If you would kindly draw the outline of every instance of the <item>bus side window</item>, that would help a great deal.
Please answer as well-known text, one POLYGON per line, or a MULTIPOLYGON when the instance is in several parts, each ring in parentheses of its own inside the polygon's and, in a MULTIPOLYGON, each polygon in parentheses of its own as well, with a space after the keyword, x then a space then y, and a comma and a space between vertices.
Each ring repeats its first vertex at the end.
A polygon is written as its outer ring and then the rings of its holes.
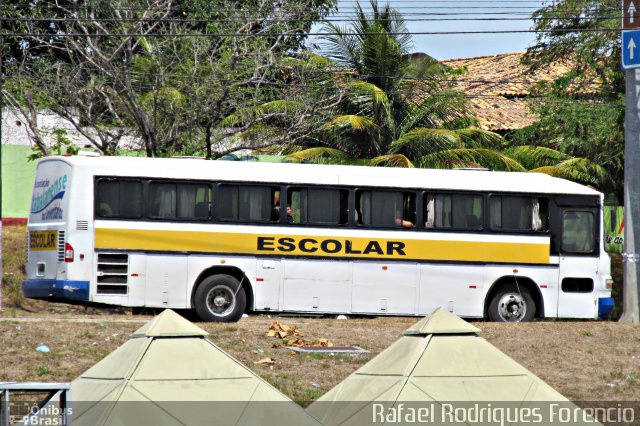
POLYGON ((434 228, 466 229, 477 230, 483 228, 483 200, 481 195, 459 194, 435 194, 434 199, 434 228))
POLYGON ((292 188, 288 190, 287 204, 291 206, 293 222, 297 223, 327 225, 346 224, 348 220, 348 191, 340 189, 308 188, 292 188))
POLYGON ((142 183, 137 180, 115 179, 98 179, 96 189, 95 212, 96 217, 105 218, 140 218, 142 215, 142 183))
POLYGON ((366 191, 358 191, 356 196, 357 216, 363 225, 412 228, 415 224, 415 194, 409 192, 379 191, 366 191))
POLYGON ((207 219, 210 217, 211 195, 211 191, 208 184, 192 184, 178 184, 177 189, 177 217, 181 219, 207 219))
POLYGON ((402 220, 400 224, 402 226, 405 228, 410 228, 415 226, 416 220, 416 197, 414 193, 408 192, 403 192, 403 213, 402 220))
POLYGON ((149 186, 149 216, 153 218, 163 219, 176 218, 176 183, 160 182, 151 182, 149 186))
POLYGON ((211 191, 208 184, 200 183, 167 182, 157 181, 153 181, 149 184, 148 205, 148 213, 150 217, 160 219, 190 220, 199 219, 208 219, 210 216, 210 207, 211 191))
POLYGON ((523 231, 546 231, 548 228, 548 199, 539 197, 521 196, 512 196, 492 195, 489 200, 490 210, 490 225, 492 230, 523 231))
POLYGON ((424 198, 425 203, 424 208, 425 228, 433 228, 435 223, 435 197, 433 193, 428 193, 424 198))
POLYGON ((273 190, 273 194, 272 199, 273 199, 272 206, 270 222, 279 222, 280 220, 280 190, 273 190))
POLYGON ((279 190, 278 187, 255 185, 247 185, 221 184, 218 190, 218 202, 216 212, 216 217, 221 220, 228 221, 254 222, 259 223, 270 222, 272 217, 273 211, 274 193, 279 190))
POLYGON ((594 216, 592 212, 588 211, 567 211, 563 213, 562 222, 562 251, 570 253, 592 253, 595 249, 595 235, 594 216))

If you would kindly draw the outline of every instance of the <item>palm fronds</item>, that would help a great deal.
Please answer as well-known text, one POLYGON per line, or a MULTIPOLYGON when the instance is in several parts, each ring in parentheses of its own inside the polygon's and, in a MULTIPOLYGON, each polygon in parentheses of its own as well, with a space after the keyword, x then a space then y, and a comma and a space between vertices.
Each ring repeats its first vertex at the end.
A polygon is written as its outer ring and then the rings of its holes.
POLYGON ((373 166, 384 166, 391 167, 410 168, 414 168, 413 163, 405 156, 401 154, 389 154, 385 155, 379 156, 370 160, 370 164, 373 166))
POLYGON ((418 128, 403 134, 389 146, 389 153, 395 154, 398 153, 403 154, 410 158, 418 158, 440 151, 456 148, 461 148, 461 142, 459 136, 454 132, 443 129, 418 128))
POLYGON ((290 153, 286 158, 285 161, 292 162, 319 162, 324 159, 327 159, 334 162, 344 162, 350 158, 343 152, 337 149, 324 147, 317 147, 315 148, 310 148, 295 152, 290 153))
POLYGON ((510 171, 527 171, 522 165, 508 156, 494 150, 481 148, 459 148, 457 149, 443 150, 421 157, 418 161, 419 167, 432 168, 486 168, 491 170, 510 171))
POLYGON ((572 157, 554 149, 538 146, 529 146, 519 146, 507 149, 505 153, 519 162, 528 169, 532 169, 547 166, 553 166, 572 157))
POLYGON ((530 172, 539 172, 585 184, 594 186, 598 188, 605 188, 609 181, 609 178, 606 171, 603 167, 584 158, 571 158, 554 165, 546 166, 535 168, 530 172))
POLYGON ((470 148, 488 148, 498 150, 503 150, 507 142, 505 139, 497 133, 477 128, 469 128, 465 129, 460 129, 455 131, 460 137, 465 147, 470 148))

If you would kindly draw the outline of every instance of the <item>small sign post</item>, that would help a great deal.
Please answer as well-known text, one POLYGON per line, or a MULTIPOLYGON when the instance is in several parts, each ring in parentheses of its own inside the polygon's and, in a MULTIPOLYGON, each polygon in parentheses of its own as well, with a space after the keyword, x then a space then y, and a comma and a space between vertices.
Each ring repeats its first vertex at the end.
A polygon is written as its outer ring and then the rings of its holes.
POLYGON ((640 0, 623 0, 622 3, 622 47, 622 68, 626 70, 640 67, 640 0))

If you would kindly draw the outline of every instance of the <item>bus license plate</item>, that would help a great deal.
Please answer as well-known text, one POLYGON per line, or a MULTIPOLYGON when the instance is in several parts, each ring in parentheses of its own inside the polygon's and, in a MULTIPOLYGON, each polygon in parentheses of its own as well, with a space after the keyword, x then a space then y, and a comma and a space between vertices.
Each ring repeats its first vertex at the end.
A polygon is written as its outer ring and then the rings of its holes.
POLYGON ((29 237, 29 247, 31 251, 56 250, 57 246, 57 230, 48 230, 46 231, 31 231, 29 237))

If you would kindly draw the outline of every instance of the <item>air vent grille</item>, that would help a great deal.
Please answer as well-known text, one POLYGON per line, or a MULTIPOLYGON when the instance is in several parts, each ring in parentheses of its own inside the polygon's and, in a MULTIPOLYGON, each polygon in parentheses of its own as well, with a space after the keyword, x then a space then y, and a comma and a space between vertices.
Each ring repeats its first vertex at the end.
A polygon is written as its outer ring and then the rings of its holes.
POLYGON ((65 231, 59 230, 58 233, 57 253, 57 257, 58 261, 63 262, 65 261, 65 231))
POLYGON ((88 230, 89 225, 87 220, 78 220, 76 224, 76 229, 82 231, 88 230))
POLYGON ((26 256, 25 265, 28 261, 30 253, 30 232, 27 232, 26 239, 26 256))
POLYGON ((127 254, 117 253, 99 253, 97 257, 97 294, 101 294, 124 295, 128 294, 128 264, 129 258, 127 254))

